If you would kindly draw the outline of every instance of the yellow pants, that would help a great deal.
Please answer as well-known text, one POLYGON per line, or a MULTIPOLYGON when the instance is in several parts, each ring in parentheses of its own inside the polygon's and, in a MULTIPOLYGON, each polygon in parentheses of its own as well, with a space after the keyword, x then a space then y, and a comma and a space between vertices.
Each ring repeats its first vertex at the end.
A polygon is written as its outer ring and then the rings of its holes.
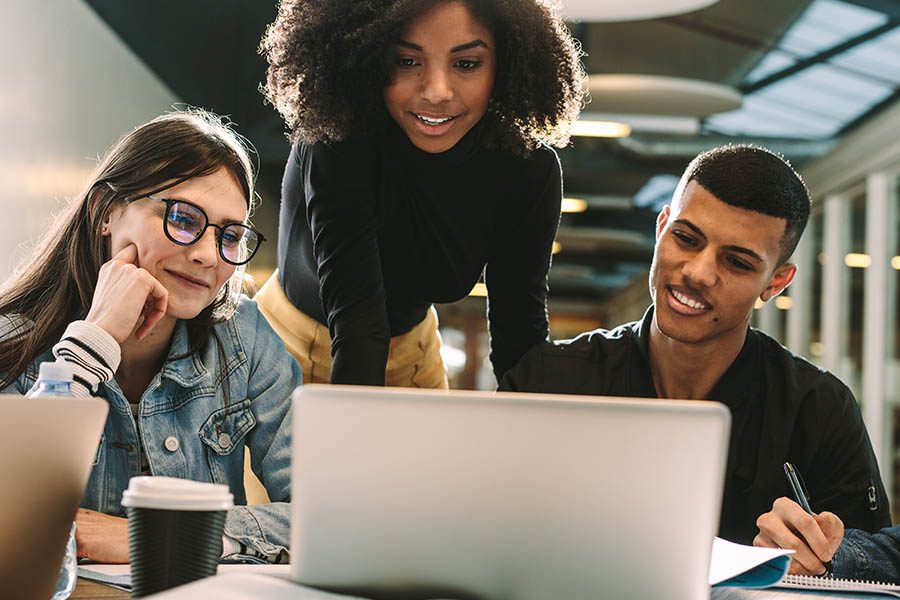
MULTIPOLYGON (((277 270, 260 289, 255 298, 261 311, 277 334, 281 337, 288 351, 296 358, 302 369, 304 383, 326 383, 330 382, 331 360, 331 338, 327 328, 296 308, 285 295, 278 280, 277 270)), ((422 322, 406 333, 391 338, 389 354, 385 372, 385 384, 390 387, 449 388, 447 374, 440 353, 441 343, 436 310, 431 306, 422 322)))

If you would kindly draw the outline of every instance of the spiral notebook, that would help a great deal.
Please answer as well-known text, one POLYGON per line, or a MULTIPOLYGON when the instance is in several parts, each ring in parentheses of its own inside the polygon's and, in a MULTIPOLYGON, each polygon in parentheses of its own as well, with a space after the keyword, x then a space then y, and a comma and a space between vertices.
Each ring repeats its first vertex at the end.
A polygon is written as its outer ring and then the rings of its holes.
POLYGON ((775 587, 798 589, 832 591, 877 594, 900 598, 900 586, 876 582, 836 578, 794 575, 786 575, 775 587))

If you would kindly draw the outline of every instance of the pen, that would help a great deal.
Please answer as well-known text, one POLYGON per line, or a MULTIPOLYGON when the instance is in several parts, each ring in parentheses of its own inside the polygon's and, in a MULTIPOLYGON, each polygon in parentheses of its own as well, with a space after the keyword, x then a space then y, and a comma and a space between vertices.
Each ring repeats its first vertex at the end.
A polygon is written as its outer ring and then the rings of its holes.
MULTIPOLYGON (((802 483, 798 473, 794 467, 790 462, 785 462, 783 468, 789 484, 798 503, 808 515, 814 515, 808 501, 808 495, 805 488, 802 483)), ((832 573, 832 561, 827 561, 823 563, 826 569, 826 574, 829 575, 832 573)))

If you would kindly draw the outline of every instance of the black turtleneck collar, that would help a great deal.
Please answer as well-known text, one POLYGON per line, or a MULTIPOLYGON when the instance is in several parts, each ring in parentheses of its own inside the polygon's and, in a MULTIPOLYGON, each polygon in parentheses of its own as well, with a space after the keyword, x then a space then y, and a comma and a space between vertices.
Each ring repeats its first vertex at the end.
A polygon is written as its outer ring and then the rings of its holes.
POLYGON ((423 151, 413 144, 393 118, 387 117, 385 127, 385 136, 388 146, 391 150, 399 153, 425 168, 443 168, 455 166, 463 163, 477 153, 480 145, 481 129, 481 120, 455 145, 442 153, 431 153, 423 151))

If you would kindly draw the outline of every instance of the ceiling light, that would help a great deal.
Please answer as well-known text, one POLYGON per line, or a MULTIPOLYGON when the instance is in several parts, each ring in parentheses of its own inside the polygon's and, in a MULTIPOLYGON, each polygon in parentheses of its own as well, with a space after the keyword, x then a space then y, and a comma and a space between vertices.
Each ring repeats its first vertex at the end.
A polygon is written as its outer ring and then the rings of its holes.
POLYGON ((552 254, 557 254, 562 250, 562 246, 558 241, 554 241, 552 244, 552 254))
POLYGON ((452 371, 461 371, 466 365, 467 359, 465 351, 457 348, 452 347, 446 344, 441 344, 439 352, 446 368, 452 371))
POLYGON ((871 266, 871 257, 866 254, 856 253, 851 253, 846 255, 844 261, 847 267, 856 268, 867 268, 871 266))
POLYGON ((759 310, 763 308, 765 306, 765 302, 758 298, 757 298, 755 302, 754 307, 755 310, 759 310))
POLYGON ((684 116, 703 117, 740 108, 743 102, 743 95, 732 87, 706 80, 641 74, 591 74, 588 81, 588 88, 591 98, 587 108, 593 112, 684 116))
POLYGON ((894 256, 891 260, 891 266, 896 270, 900 270, 900 256, 894 256))
POLYGON ((596 0, 562 0, 562 15, 569 20, 600 22, 615 21, 625 21, 656 18, 684 13, 698 10, 714 4, 719 0, 630 0, 626 2, 603 2, 596 0))
POLYGON ((487 297, 487 289, 485 283, 479 282, 474 285, 474 286, 470 292, 469 291, 469 296, 478 297, 487 297))
POLYGON ((563 198, 561 205, 561 213, 580 213, 586 211, 588 205, 585 200, 576 198, 563 198))
POLYGON ((787 310, 792 309, 793 303, 792 299, 788 296, 780 296, 782 295, 776 297, 775 301, 775 305, 778 309, 783 310, 787 310))
POLYGON ((698 135, 701 130, 699 117, 689 116, 641 114, 591 112, 582 112, 580 118, 587 120, 613 121, 627 124, 631 129, 632 133, 655 133, 690 136, 698 135))
POLYGON ((611 138, 620 138, 629 136, 631 132, 631 127, 624 123, 612 121, 601 121, 583 120, 579 119, 573 124, 570 132, 572 136, 611 138))

